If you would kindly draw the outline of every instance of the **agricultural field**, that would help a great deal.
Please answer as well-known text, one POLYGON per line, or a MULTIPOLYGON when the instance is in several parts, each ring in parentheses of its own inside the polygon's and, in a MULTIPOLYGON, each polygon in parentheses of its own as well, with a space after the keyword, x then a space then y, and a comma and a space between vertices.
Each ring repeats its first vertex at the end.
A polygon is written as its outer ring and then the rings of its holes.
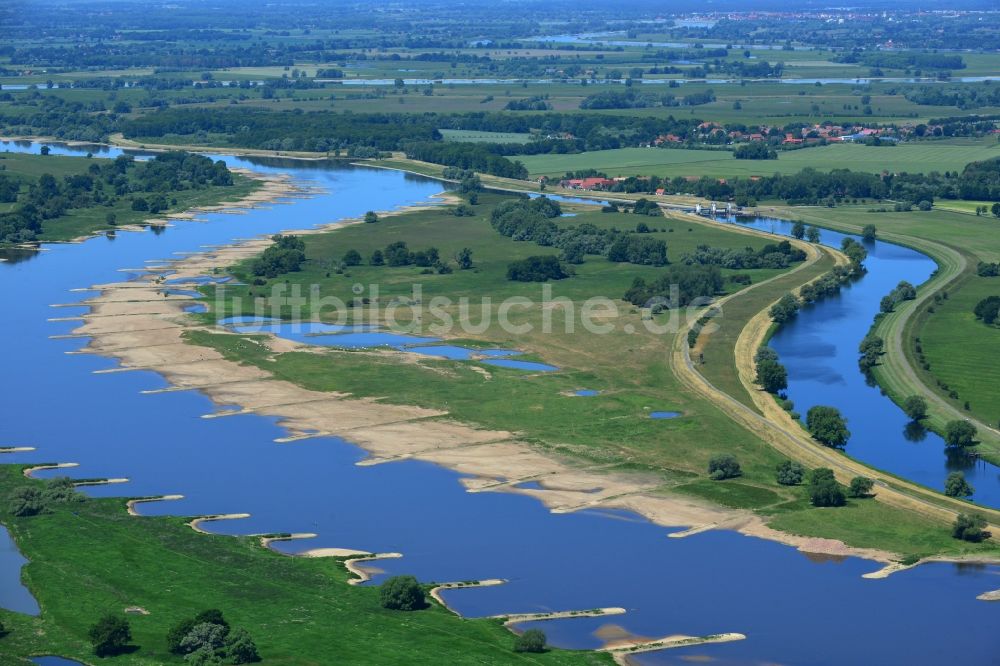
POLYGON ((827 171, 838 169, 874 172, 911 172, 950 171, 961 170, 968 162, 1000 157, 1000 143, 991 138, 972 142, 934 142, 906 143, 896 146, 870 146, 850 144, 834 144, 791 151, 779 151, 777 160, 736 160, 731 152, 721 151, 648 148, 628 148, 568 155, 543 155, 519 157, 532 175, 556 177, 579 169, 592 168, 611 176, 649 175, 668 176, 705 176, 725 178, 795 173, 805 168, 827 171))

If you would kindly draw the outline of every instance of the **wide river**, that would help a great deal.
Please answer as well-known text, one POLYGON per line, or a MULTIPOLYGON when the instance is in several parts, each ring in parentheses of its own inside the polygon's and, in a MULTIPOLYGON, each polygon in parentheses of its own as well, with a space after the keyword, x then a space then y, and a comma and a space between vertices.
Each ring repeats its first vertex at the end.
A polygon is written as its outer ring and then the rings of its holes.
MULTIPOLYGON (((129 484, 89 488, 98 496, 184 494, 185 500, 142 505, 143 513, 192 515, 245 512, 252 518, 212 524, 212 529, 227 533, 316 532, 319 538, 285 544, 289 548, 343 547, 404 553, 404 558, 378 563, 388 574, 411 573, 426 581, 504 578, 508 585, 447 593, 449 604, 468 616, 621 606, 629 612, 620 616, 539 623, 554 645, 597 648, 602 642, 595 632, 611 623, 640 636, 699 635, 732 631, 747 634, 746 641, 652 653, 635 658, 641 664, 676 664, 711 658, 720 664, 941 664, 959 657, 966 664, 993 664, 1000 649, 1000 605, 975 600, 977 594, 1000 587, 1000 566, 929 564, 878 581, 860 578, 880 565, 858 559, 808 556, 782 545, 725 531, 707 532, 683 539, 665 539, 669 530, 624 512, 589 511, 555 515, 526 495, 464 492, 457 473, 417 461, 358 467, 366 453, 339 438, 316 438, 283 445, 273 442, 284 434, 274 420, 253 415, 202 420, 219 408, 197 392, 141 393, 166 386, 164 378, 147 371, 95 374, 116 362, 91 355, 66 355, 86 345, 86 340, 49 338, 70 332, 79 323, 48 321, 85 312, 85 306, 51 308, 94 295, 70 289, 121 280, 130 274, 118 271, 238 238, 297 228, 426 200, 441 189, 440 183, 392 171, 351 167, 334 163, 275 163, 222 156, 230 165, 286 174, 327 191, 325 195, 238 215, 206 214, 207 223, 181 222, 161 233, 123 233, 78 244, 56 245, 21 261, 0 263, 0 285, 10 297, 0 343, 8 351, 0 378, 0 446, 37 446, 37 452, 5 455, 7 462, 59 461, 80 463, 71 473, 80 477, 128 477, 129 484)), ((15 582, 21 560, 13 555, 0 559, 0 605, 31 611, 15 582)), ((852 454, 866 423, 852 414, 852 454)), ((38 152, 38 145, 8 143, 0 149, 38 152)), ((853 348, 861 336, 851 327, 840 344, 853 348)), ((55 154, 86 152, 53 145, 55 154)), ((932 448, 929 438, 917 448, 932 448)))

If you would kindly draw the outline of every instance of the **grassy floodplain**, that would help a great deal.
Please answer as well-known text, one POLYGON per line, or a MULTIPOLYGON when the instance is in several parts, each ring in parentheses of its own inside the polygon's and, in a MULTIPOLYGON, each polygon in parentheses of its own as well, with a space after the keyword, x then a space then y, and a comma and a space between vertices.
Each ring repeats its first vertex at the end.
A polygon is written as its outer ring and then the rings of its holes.
MULTIPOLYGON (((612 465, 608 469, 643 471, 658 481, 658 492, 688 494, 733 508, 752 510, 769 519, 787 515, 787 528, 795 534, 836 538, 856 546, 887 549, 909 558, 936 553, 994 553, 993 543, 966 545, 949 537, 947 526, 871 500, 851 500, 837 520, 827 521, 828 510, 811 508, 804 488, 777 485, 773 468, 783 458, 770 446, 736 424, 714 404, 685 390, 671 369, 670 352, 674 335, 646 332, 640 312, 620 302, 613 335, 601 335, 581 329, 565 331, 557 314, 553 333, 542 333, 543 307, 515 312, 511 323, 533 325, 532 331, 514 335, 493 324, 481 333, 463 333, 447 342, 482 347, 505 347, 528 352, 521 358, 555 364, 559 372, 534 374, 470 362, 326 348, 307 351, 272 352, 254 335, 220 335, 196 328, 187 334, 190 343, 213 347, 229 359, 253 365, 311 390, 334 391, 445 410, 455 419, 493 429, 515 431, 539 448, 589 464, 612 465), (721 452, 736 455, 744 469, 742 478, 721 482, 707 479, 707 459, 721 452), (650 410, 681 411, 680 419, 650 420, 650 410), (583 388, 601 391, 595 398, 578 398, 567 394, 583 388), (851 531, 854 521, 865 522, 865 529, 851 531)), ((422 284, 425 303, 435 295, 502 298, 519 295, 538 300, 540 285, 507 282, 502 275, 509 260, 554 251, 500 237, 488 224, 488 209, 502 197, 482 194, 474 217, 454 217, 447 208, 416 211, 305 238, 307 261, 301 272, 279 276, 267 285, 226 287, 227 296, 242 296, 241 309, 195 316, 208 325, 223 315, 253 313, 253 299, 275 283, 320 284, 320 294, 351 298, 353 285, 378 283, 383 302, 410 297, 414 281, 422 284), (406 241, 413 251, 436 245, 444 258, 460 247, 472 248, 475 269, 444 275, 422 275, 419 268, 350 267, 341 275, 330 269, 352 248, 364 255, 385 245, 387 239, 406 241)), ((669 241, 671 259, 677 261, 685 249, 704 242, 724 247, 758 247, 766 241, 701 222, 617 214, 583 213, 560 221, 561 225, 588 221, 621 227, 645 220, 669 241)), ((576 303, 597 293, 616 300, 634 275, 652 274, 661 269, 610 263, 598 256, 576 267, 577 276, 554 283, 553 295, 576 303)), ((755 283, 782 273, 761 271, 752 276, 755 283)), ((748 319, 760 307, 756 300, 741 310, 748 319)), ((720 375, 734 372, 720 360, 720 375)), ((408 322, 405 306, 396 321, 408 322)), ((802 283, 816 275, 802 275, 802 283)))
MULTIPOLYGON (((42 614, 37 618, 0 609, 0 617, 8 633, 0 642, 0 663, 28 665, 27 655, 57 654, 90 663, 106 661, 93 656, 87 636, 88 628, 104 613, 123 614, 125 607, 140 606, 149 614, 128 614, 135 650, 115 658, 112 663, 138 665, 188 663, 167 651, 165 635, 178 622, 208 608, 220 608, 233 626, 246 628, 253 637, 266 664, 311 665, 376 661, 387 664, 485 663, 538 664, 611 664, 607 654, 552 649, 543 654, 520 655, 512 651, 513 636, 497 619, 463 620, 433 601, 428 609, 409 613, 382 609, 377 587, 348 585, 352 575, 343 567, 341 558, 295 558, 263 548, 257 538, 218 536, 195 533, 181 517, 137 517, 128 515, 122 499, 90 499, 80 502, 52 504, 46 514, 17 518, 0 507, 0 517, 29 561, 22 578, 41 604, 42 614), (414 652, 413 641, 419 640, 424 649, 414 652)), ((21 465, 1 465, 0 486, 9 491, 25 486, 40 487, 43 482, 24 478, 21 465)))

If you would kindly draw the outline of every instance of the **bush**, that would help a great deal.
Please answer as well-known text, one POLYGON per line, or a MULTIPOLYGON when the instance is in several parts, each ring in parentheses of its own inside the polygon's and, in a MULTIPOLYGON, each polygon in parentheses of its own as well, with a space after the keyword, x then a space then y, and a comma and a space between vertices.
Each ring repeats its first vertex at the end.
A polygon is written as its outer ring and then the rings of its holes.
POLYGON ((945 442, 950 447, 967 447, 975 444, 976 428, 972 423, 964 420, 954 420, 947 423, 945 434, 945 442))
POLYGON ((121 653, 131 640, 131 632, 129 624, 126 618, 113 614, 107 614, 91 627, 88 633, 95 654, 100 657, 113 655, 121 653))
POLYGON ((874 483, 872 479, 865 477, 859 476, 852 479, 848 491, 849 496, 853 498, 863 498, 871 496, 871 492, 874 486, 874 483))
POLYGON ((795 486, 799 484, 803 481, 805 473, 804 467, 799 463, 794 461, 786 460, 779 464, 776 469, 776 481, 781 485, 795 486))
POLYGON ((741 467, 737 460, 731 455, 719 455, 711 458, 709 462, 708 469, 709 475, 712 480, 721 480, 738 477, 742 475, 741 467))
POLYGON ((410 611, 422 609, 427 606, 423 589, 413 576, 404 575, 390 578, 381 585, 380 598, 382 607, 394 610, 410 611))
POLYGON ((540 653, 545 651, 546 641, 546 636, 542 631, 535 629, 530 629, 515 637, 514 644, 514 652, 540 653))
POLYGON ((963 513, 958 515, 953 525, 952 534, 953 538, 971 542, 979 542, 991 536, 989 532, 985 530, 987 523, 984 517, 978 514, 965 514, 963 513))

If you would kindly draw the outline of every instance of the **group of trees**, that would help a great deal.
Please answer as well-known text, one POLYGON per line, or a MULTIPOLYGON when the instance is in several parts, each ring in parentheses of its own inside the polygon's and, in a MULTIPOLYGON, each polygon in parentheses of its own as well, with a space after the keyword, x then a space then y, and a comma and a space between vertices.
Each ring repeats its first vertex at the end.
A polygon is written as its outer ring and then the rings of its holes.
POLYGON ((870 372, 873 367, 878 364, 879 359, 884 352, 884 340, 879 336, 873 333, 869 333, 862 341, 859 345, 859 351, 860 357, 859 362, 859 366, 864 373, 870 372))
POLYGON ((777 159, 778 155, 776 149, 763 142, 759 141, 742 144, 735 148, 733 154, 735 159, 764 160, 777 159))
POLYGON ((770 243, 757 250, 747 247, 741 250, 733 249, 714 248, 707 245, 699 245, 694 251, 686 253, 681 257, 681 261, 686 264, 716 265, 722 268, 739 270, 767 268, 772 269, 782 269, 804 260, 806 256, 805 252, 791 245, 790 241, 782 241, 778 243, 770 243))
POLYGON ((557 257, 552 255, 543 256, 533 256, 509 263, 507 273, 507 279, 512 281, 531 282, 545 282, 564 279, 571 274, 557 257))
POLYGON ((688 265, 671 265, 657 278, 647 283, 645 279, 640 277, 635 278, 632 284, 623 297, 627 302, 640 307, 647 307, 654 311, 671 308, 686 307, 697 299, 710 299, 723 289, 723 280, 718 266, 688 265))
POLYGON ((979 301, 974 308, 974 314, 977 319, 988 325, 992 325, 997 322, 1000 312, 1000 296, 989 296, 979 301))
POLYGON ((614 229, 603 229, 591 224, 560 226, 552 220, 562 214, 558 203, 544 196, 533 199, 522 198, 501 202, 491 213, 491 225, 502 235, 517 241, 530 241, 546 247, 555 247, 562 250, 562 260, 572 264, 583 263, 586 255, 604 255, 609 261, 658 266, 667 264, 667 247, 664 241, 646 236, 641 232, 632 233, 614 229))
POLYGON ((579 108, 587 110, 624 109, 660 107, 697 106, 712 102, 716 99, 713 91, 709 90, 702 92, 692 93, 679 98, 672 94, 645 93, 636 91, 630 87, 623 91, 609 90, 589 95, 580 102, 579 108))
POLYGON ((48 173, 44 173, 24 188, 13 178, 0 173, 0 202, 17 203, 11 211, 0 214, 0 243, 33 242, 44 230, 45 222, 62 217, 72 210, 96 206, 112 207, 121 199, 132 199, 132 210, 160 212, 177 201, 168 195, 191 189, 233 185, 232 174, 223 162, 184 152, 167 152, 146 161, 136 161, 130 156, 122 155, 113 160, 92 161, 84 172, 65 176, 60 180, 48 173))
POLYGON ((1000 273, 1000 263, 996 262, 986 262, 980 261, 977 265, 977 275, 980 277, 997 277, 1000 273))
MULTIPOLYGON (((182 620, 169 630, 166 637, 167 648, 170 653, 184 657, 185 662, 198 666, 205 666, 213 664, 246 664, 261 661, 258 650, 248 631, 242 628, 233 630, 223 616, 222 612, 216 609, 204 610, 194 617, 182 620)), ((115 656, 128 650, 133 637, 128 619, 116 613, 108 613, 100 618, 87 632, 94 652, 99 657, 115 656)))
POLYGON ((167 109, 122 121, 118 129, 128 138, 156 139, 169 135, 185 136, 205 133, 220 136, 226 145, 269 150, 329 151, 359 146, 366 146, 385 151, 401 149, 403 143, 440 140, 441 136, 433 119, 419 114, 341 114, 322 112, 283 111, 279 112, 243 108, 235 109, 214 107, 209 109, 167 109))
POLYGON ((260 661, 260 657, 256 646, 249 633, 243 628, 232 630, 221 611, 216 609, 208 609, 193 617, 182 620, 171 628, 166 636, 167 648, 171 653, 184 656, 185 661, 194 664, 245 664, 260 661))
POLYGON ((901 281, 889 294, 882 298, 880 305, 880 312, 885 313, 893 312, 896 306, 903 301, 914 300, 917 294, 916 289, 913 285, 906 281, 901 281))
MULTIPOLYGON (((382 250, 376 249, 371 255, 368 262, 370 266, 385 266, 394 267, 417 266, 428 270, 433 269, 440 273, 451 273, 451 268, 441 256, 438 248, 432 247, 415 251, 409 249, 408 244, 404 241, 396 241, 389 244, 382 250)), ((455 256, 460 268, 464 269, 471 268, 472 251, 466 247, 455 256)), ((343 256, 345 265, 359 265, 361 261, 360 254, 352 250, 343 256)))
POLYGON ((775 303, 768 309, 768 314, 775 323, 780 325, 788 322, 795 318, 801 306, 800 300, 794 295, 790 293, 786 293, 775 303))
POLYGON ((271 279, 286 273, 299 271, 305 260, 305 242, 297 236, 285 235, 272 235, 273 244, 265 249, 262 254, 251 262, 250 267, 251 272, 263 282, 263 278, 271 279))
POLYGON ((713 480, 723 480, 738 477, 742 475, 741 466, 733 455, 724 454, 714 456, 709 460, 708 469, 709 477, 713 480))
MULTIPOLYGON (((868 477, 858 476, 853 478, 846 489, 836 481, 833 470, 828 468, 816 468, 808 474, 808 489, 811 503, 818 507, 830 507, 843 506, 848 496, 852 498, 864 498, 871 497, 874 486, 874 481, 868 477)), ((776 465, 775 476, 778 485, 795 486, 801 484, 806 478, 806 469, 797 461, 786 460, 776 465)))
POLYGON ((8 497, 7 509, 12 516, 23 517, 37 515, 50 510, 51 504, 83 501, 84 496, 76 491, 73 483, 68 477, 59 477, 46 482, 40 487, 34 485, 30 486, 20 486, 14 489, 8 497))
POLYGON ((781 199, 791 204, 832 204, 845 200, 875 200, 892 199, 912 207, 924 202, 931 204, 938 199, 970 199, 1000 202, 1000 157, 984 161, 971 163, 961 171, 917 173, 879 174, 838 169, 825 173, 808 167, 796 173, 744 178, 719 179, 706 176, 694 181, 681 177, 665 178, 654 176, 646 178, 633 177, 613 184, 609 191, 636 192, 653 192, 660 187, 671 193, 688 194, 715 200, 731 200, 740 205, 750 205, 757 201, 774 198, 781 199))

